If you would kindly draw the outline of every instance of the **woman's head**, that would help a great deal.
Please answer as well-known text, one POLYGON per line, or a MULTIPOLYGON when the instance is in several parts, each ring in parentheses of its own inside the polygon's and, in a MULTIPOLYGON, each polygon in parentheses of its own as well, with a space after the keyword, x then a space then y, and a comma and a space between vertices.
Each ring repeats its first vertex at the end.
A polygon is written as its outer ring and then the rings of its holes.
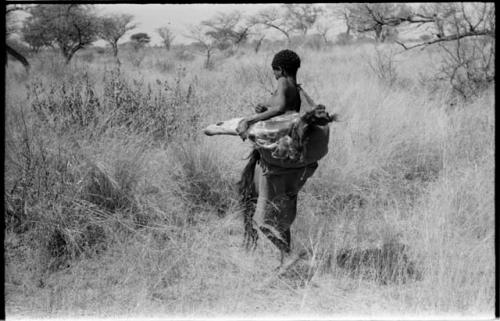
POLYGON ((290 76, 296 77, 297 70, 300 66, 300 57, 294 52, 290 50, 286 49, 277 53, 274 57, 271 65, 274 70, 283 72, 290 76))

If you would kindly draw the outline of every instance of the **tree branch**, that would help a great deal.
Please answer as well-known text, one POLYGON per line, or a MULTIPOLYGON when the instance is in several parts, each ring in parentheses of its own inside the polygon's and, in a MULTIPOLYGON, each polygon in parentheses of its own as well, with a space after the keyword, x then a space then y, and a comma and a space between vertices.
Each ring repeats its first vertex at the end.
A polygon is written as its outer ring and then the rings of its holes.
POLYGON ((10 46, 6 44, 6 52, 19 61, 25 68, 28 73, 30 69, 30 65, 26 58, 21 54, 14 49, 10 47, 10 46))
POLYGON ((269 27, 274 28, 283 33, 288 39, 290 38, 288 32, 274 24, 265 22, 266 23, 262 23, 265 25, 269 27))
POLYGON ((395 42, 398 44, 402 46, 405 50, 409 50, 418 47, 431 45, 437 43, 449 41, 457 40, 468 37, 481 36, 488 36, 494 38, 495 38, 495 34, 493 32, 489 31, 473 31, 461 34, 450 35, 433 40, 418 44, 413 46, 407 47, 404 43, 397 41, 395 42))

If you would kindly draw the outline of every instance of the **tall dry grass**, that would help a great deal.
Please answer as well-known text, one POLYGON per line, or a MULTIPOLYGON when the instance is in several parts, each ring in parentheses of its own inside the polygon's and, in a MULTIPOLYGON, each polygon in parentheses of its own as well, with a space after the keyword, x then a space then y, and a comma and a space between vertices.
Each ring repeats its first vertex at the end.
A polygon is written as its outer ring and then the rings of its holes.
POLYGON ((373 64, 395 49, 364 44, 315 51, 305 48, 296 50, 303 60, 298 80, 315 100, 343 117, 331 127, 330 151, 299 196, 299 214, 292 230, 294 246, 309 249, 309 260, 298 266, 295 272, 266 289, 258 286, 278 263, 276 250, 262 237, 255 254, 242 251, 242 225, 234 187, 251 146, 234 137, 204 137, 200 130, 209 123, 254 112, 252 106, 271 92, 274 85, 269 68, 273 52, 244 52, 228 57, 215 57, 213 70, 204 70, 202 57, 187 57, 185 53, 148 50, 139 65, 122 52, 122 68, 116 69, 107 55, 85 54, 64 68, 52 54, 43 53, 34 58, 33 74, 28 78, 21 67, 10 63, 6 71, 6 148, 5 157, 6 253, 6 310, 8 316, 116 316, 120 315, 185 317, 206 316, 316 316, 368 318, 390 316, 492 316, 494 300, 494 102, 493 90, 486 90, 472 101, 457 103, 446 82, 433 79, 436 51, 412 51, 396 55, 388 82, 373 64), (408 257, 421 277, 403 282, 386 282, 368 266, 366 273, 351 273, 337 265, 337 256, 345 249, 371 249, 394 243, 406 244, 408 257))

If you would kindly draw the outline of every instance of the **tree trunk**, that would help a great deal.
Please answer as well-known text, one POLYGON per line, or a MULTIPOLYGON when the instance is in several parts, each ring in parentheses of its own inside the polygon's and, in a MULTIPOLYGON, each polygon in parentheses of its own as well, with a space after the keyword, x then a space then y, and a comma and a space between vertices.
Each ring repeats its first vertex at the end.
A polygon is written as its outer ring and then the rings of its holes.
POLYGON ((258 52, 260 48, 264 38, 266 37, 264 36, 262 37, 258 40, 256 45, 255 48, 255 53, 259 53, 258 52))
POLYGON ((66 60, 65 61, 66 65, 69 65, 70 62, 74 54, 75 53, 70 52, 69 53, 65 53, 64 55, 66 60))
POLYGON ((117 42, 113 43, 112 42, 113 54, 113 55, 115 59, 117 65, 121 65, 121 63, 118 57, 118 47, 117 42))
MULTIPOLYGON (((25 68, 28 73, 30 70, 30 65, 27 59, 21 54, 6 44, 6 55, 7 53, 9 54, 21 63, 25 68)), ((7 64, 7 60, 6 58, 6 62, 7 64)))
POLYGON ((374 28, 375 34, 375 39, 378 43, 379 42, 381 41, 382 25, 377 24, 374 28))
POLYGON ((437 37, 440 38, 444 37, 445 36, 444 32, 443 21, 438 17, 436 17, 435 26, 436 24, 437 33, 437 37))
POLYGON ((345 11, 344 13, 344 18, 346 25, 347 28, 346 33, 347 38, 349 38, 351 29, 351 23, 349 17, 349 16, 345 11))
POLYGON ((328 45, 329 41, 328 43, 328 40, 326 36, 326 33, 325 33, 323 34, 322 35, 323 39, 325 43, 325 45, 328 45))
POLYGON ((209 69, 210 67, 210 61, 211 51, 209 48, 207 51, 206 59, 205 68, 209 69))
POLYGON ((66 59, 66 64, 67 66, 74 55, 79 49, 83 48, 84 47, 80 44, 77 45, 77 46, 70 49, 66 51, 63 51, 63 53, 66 59))
POLYGON ((275 25, 271 24, 267 24, 268 27, 274 28, 282 33, 286 36, 288 45, 289 47, 291 43, 290 35, 286 31, 275 25))
POLYGON ((385 42, 387 38, 388 34, 388 30, 384 28, 383 28, 380 35, 380 42, 385 42))

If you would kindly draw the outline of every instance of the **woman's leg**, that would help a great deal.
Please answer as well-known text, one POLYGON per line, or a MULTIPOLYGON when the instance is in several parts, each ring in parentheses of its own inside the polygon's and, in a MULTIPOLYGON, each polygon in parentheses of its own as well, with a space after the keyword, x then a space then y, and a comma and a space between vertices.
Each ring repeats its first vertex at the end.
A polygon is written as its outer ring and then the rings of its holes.
POLYGON ((281 252, 281 263, 286 265, 294 263, 299 257, 297 253, 292 253, 291 246, 291 233, 290 228, 296 216, 297 208, 297 196, 299 191, 303 186, 308 178, 314 173, 317 165, 304 169, 291 170, 284 173, 263 175, 262 169, 259 164, 256 169, 256 174, 259 194, 256 207, 255 220, 260 229, 281 252))
POLYGON ((298 193, 309 177, 311 177, 317 168, 317 164, 313 164, 309 167, 288 172, 278 177, 274 180, 280 183, 277 189, 277 196, 273 199, 273 203, 278 205, 278 209, 276 217, 274 217, 276 224, 276 228, 287 245, 287 249, 281 252, 281 265, 283 270, 285 270, 303 256, 304 251, 291 251, 291 230, 290 228, 296 218, 298 193))
POLYGON ((280 194, 284 194, 280 191, 283 185, 282 179, 280 177, 264 175, 261 166, 257 165, 255 173, 255 181, 258 192, 258 196, 254 218, 255 221, 265 236, 282 252, 290 252, 290 237, 286 233, 289 228, 281 229, 280 218, 281 214, 283 211, 283 201, 280 200, 280 194))

